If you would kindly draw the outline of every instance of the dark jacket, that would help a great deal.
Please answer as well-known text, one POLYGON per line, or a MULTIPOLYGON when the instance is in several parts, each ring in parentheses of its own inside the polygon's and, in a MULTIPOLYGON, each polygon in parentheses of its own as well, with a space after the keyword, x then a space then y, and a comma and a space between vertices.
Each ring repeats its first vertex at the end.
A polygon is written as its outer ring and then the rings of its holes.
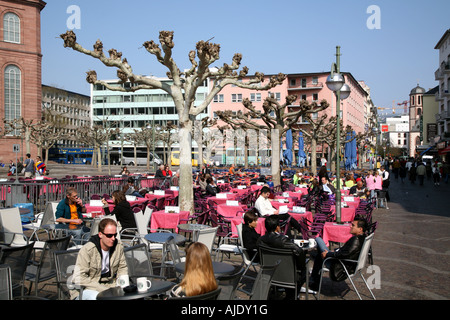
POLYGON ((262 236, 257 240, 257 246, 264 244, 268 246, 273 248, 288 249, 292 250, 296 256, 297 268, 302 271, 306 265, 305 253, 300 247, 295 244, 285 235, 274 232, 269 232, 262 236))
POLYGON ((158 169, 155 174, 155 178, 157 178, 164 179, 165 177, 165 176, 162 170, 160 169, 158 169))
MULTIPOLYGON (((363 234, 358 236, 354 236, 347 241, 342 247, 332 252, 330 251, 327 253, 326 258, 331 257, 339 259, 358 260, 359 256, 365 237, 363 234)), ((346 279, 346 275, 344 269, 342 265, 339 261, 333 260, 330 266, 330 278, 335 281, 341 281, 346 279)), ((350 274, 354 272, 356 268, 356 263, 344 262, 345 267, 350 274)))
POLYGON ((218 193, 217 187, 211 186, 213 185, 208 184, 206 187, 206 195, 215 196, 216 196, 216 193, 218 193))
POLYGON ((132 210, 129 202, 125 200, 125 201, 120 202, 116 205, 115 206, 112 212, 110 212, 109 207, 110 206, 105 206, 104 209, 105 215, 115 215, 118 222, 119 221, 120 222, 122 229, 132 228, 136 228, 136 222, 134 217, 134 213, 132 210))
POLYGON ((260 236, 256 231, 255 229, 250 227, 246 224, 242 224, 242 230, 243 246, 247 251, 249 253, 249 257, 252 258, 255 253, 256 256, 253 261, 255 262, 259 262, 259 255, 257 251, 257 242, 260 237, 260 236))

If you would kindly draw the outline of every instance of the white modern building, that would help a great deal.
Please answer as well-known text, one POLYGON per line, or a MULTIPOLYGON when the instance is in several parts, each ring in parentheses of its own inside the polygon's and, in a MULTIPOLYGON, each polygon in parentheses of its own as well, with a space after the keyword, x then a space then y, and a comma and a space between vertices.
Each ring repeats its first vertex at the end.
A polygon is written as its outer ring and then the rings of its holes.
MULTIPOLYGON (((108 128, 119 128, 122 136, 135 131, 133 130, 154 125, 156 129, 166 125, 168 121, 172 121, 173 125, 178 125, 178 117, 173 99, 169 94, 160 89, 143 89, 132 92, 113 91, 107 89, 101 85, 91 85, 92 109, 92 125, 103 125, 108 128)), ((204 85, 198 88, 195 103, 195 105, 200 105, 204 100, 209 90, 208 86, 209 82, 205 81, 204 85)), ((109 84, 120 86, 126 89, 132 86, 131 82, 121 83, 116 80, 104 80, 109 84)), ((204 112, 197 116, 198 120, 208 116, 209 111, 207 107, 204 112)), ((158 80, 169 84, 173 81, 168 78, 155 78, 158 80)), ((109 145, 120 145, 120 140, 111 140, 109 145)), ((158 149, 161 146, 157 144, 158 149)))
POLYGON ((389 142, 390 147, 397 148, 404 148, 409 149, 409 118, 408 114, 403 116, 391 117, 387 117, 385 123, 388 127, 387 137, 389 142))

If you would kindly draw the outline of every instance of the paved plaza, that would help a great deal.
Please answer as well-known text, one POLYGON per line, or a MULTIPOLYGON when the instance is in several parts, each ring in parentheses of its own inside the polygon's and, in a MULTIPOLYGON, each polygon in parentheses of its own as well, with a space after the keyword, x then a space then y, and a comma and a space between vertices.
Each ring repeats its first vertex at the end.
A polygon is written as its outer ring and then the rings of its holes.
MULTIPOLYGON (((433 181, 425 179, 424 185, 412 184, 408 181, 397 181, 392 177, 389 191, 391 200, 388 204, 389 209, 378 208, 373 212, 373 221, 378 221, 378 225, 373 242, 374 271, 379 273, 379 289, 375 288, 373 291, 378 300, 448 300, 450 296, 450 218, 449 204, 450 200, 450 185, 441 181, 440 186, 434 186, 433 181)), ((354 300, 358 299, 349 282, 333 283, 327 280, 324 284, 322 300, 354 300)), ((56 165, 50 166, 51 176, 60 177, 69 171, 73 174, 99 174, 94 170, 79 166, 70 166, 56 165)), ((365 300, 370 299, 370 295, 360 280, 356 283, 365 300)), ((54 286, 48 285, 41 291, 44 296, 50 297, 54 296, 54 286)), ((238 265, 241 260, 237 257, 232 257, 233 262, 238 265)), ((119 165, 113 168, 114 173, 120 170, 119 165)), ((4 170, 0 172, 1 177, 5 177, 4 170)), ((366 278, 376 274, 366 274, 366 278)), ((245 295, 240 295, 241 299, 246 299, 245 295)), ((310 300, 315 300, 314 296, 310 296, 310 300)), ((283 298, 275 295, 274 299, 283 298)))

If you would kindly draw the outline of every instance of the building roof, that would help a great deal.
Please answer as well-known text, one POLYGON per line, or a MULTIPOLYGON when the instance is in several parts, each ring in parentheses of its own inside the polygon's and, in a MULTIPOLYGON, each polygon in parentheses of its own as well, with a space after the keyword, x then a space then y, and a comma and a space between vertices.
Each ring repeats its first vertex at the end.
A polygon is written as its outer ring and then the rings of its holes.
POLYGON ((424 94, 428 95, 435 95, 435 93, 439 92, 439 85, 437 85, 437 86, 431 89, 424 94))
POLYGON ((410 93, 410 95, 415 94, 423 94, 427 91, 426 90, 418 85, 416 86, 418 87, 413 88, 410 93))
POLYGON ((447 36, 450 36, 450 29, 447 29, 444 33, 443 35, 436 45, 434 49, 439 49, 442 44, 445 40, 447 36))

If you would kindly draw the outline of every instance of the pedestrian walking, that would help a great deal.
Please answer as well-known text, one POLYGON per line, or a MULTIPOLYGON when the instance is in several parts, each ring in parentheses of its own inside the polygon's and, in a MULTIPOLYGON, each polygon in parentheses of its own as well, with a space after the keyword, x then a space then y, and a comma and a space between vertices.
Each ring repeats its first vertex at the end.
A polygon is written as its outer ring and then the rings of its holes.
POLYGON ((426 172, 426 168, 423 162, 419 162, 418 167, 417 165, 416 171, 417 177, 419 181, 419 185, 423 186, 425 176, 426 172))
POLYGON ((440 184, 440 172, 438 167, 436 163, 435 162, 432 166, 433 178, 434 184, 435 186, 439 186, 440 184))

